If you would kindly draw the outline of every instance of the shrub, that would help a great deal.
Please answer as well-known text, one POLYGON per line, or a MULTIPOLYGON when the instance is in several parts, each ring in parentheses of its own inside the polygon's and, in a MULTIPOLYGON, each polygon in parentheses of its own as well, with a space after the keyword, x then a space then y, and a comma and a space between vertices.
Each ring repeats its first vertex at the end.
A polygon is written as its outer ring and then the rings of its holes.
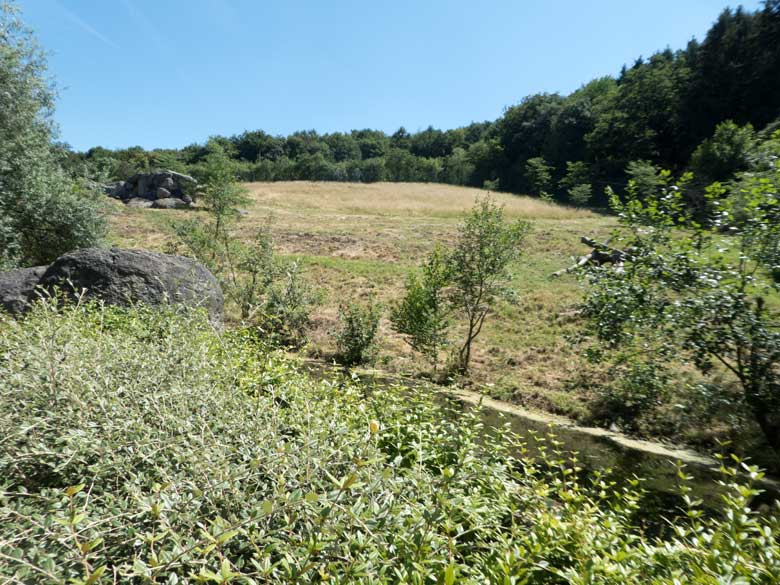
POLYGON ((769 447, 780 456, 780 331, 779 291, 772 272, 780 258, 780 200, 777 187, 780 183, 780 169, 774 169, 765 176, 747 178, 732 188, 739 189, 746 219, 743 225, 733 226, 725 236, 720 229, 731 222, 733 198, 718 182, 706 190, 707 201, 716 212, 703 224, 685 204, 685 175, 679 184, 666 187, 656 196, 642 196, 632 182, 622 199, 613 193, 610 202, 623 227, 614 234, 618 247, 628 251, 626 265, 621 271, 606 265, 589 267, 587 274, 590 283, 583 307, 588 332, 610 349, 609 356, 622 359, 651 354, 667 363, 691 364, 712 382, 722 374, 741 388, 741 405, 749 408, 769 447))
POLYGON ((298 262, 293 262, 281 269, 283 275, 280 283, 278 279, 269 287, 258 321, 258 326, 272 343, 279 346, 291 348, 299 348, 305 343, 307 330, 311 320, 311 309, 317 300, 307 284, 302 279, 298 262))
POLYGON ((406 279, 404 296, 392 309, 390 318, 394 330, 404 335, 407 342, 412 348, 428 357, 436 371, 440 352, 449 342, 447 333, 450 325, 451 306, 448 302, 447 289, 451 279, 451 268, 443 248, 436 247, 422 268, 422 274, 410 273, 406 279))
POLYGON ((337 350, 336 361, 345 366, 360 365, 373 362, 376 352, 376 336, 378 329, 381 312, 378 306, 374 304, 363 305, 354 302, 341 305, 339 311, 340 328, 336 334, 337 350))
POLYGON ((592 414, 595 421, 606 426, 615 423, 625 430, 639 432, 642 419, 664 402, 667 395, 670 382, 669 372, 658 363, 633 361, 619 364, 611 369, 609 377, 611 381, 601 389, 599 398, 595 402, 592 408, 592 414))
POLYGON ((55 93, 47 78, 45 56, 38 48, 31 34, 18 19, 17 11, 11 3, 3 2, 0 6, 0 77, 3 89, 3 98, 0 102, 0 217, 0 267, 46 264, 66 252, 76 248, 101 244, 106 226, 98 200, 93 194, 83 193, 61 168, 52 141, 57 132, 51 120, 55 93))
MULTIPOLYGON (((687 512, 664 540, 645 534, 637 517, 642 495, 638 482, 619 483, 607 473, 579 474, 579 463, 542 444, 534 450, 522 438, 506 430, 498 434, 485 432, 477 412, 441 405, 427 389, 388 388, 370 393, 350 380, 312 380, 278 353, 269 352, 245 331, 213 332, 203 314, 80 306, 61 307, 40 303, 24 321, 0 320, 0 577, 9 582, 299 583, 303 582, 500 583, 775 583, 780 577, 780 526, 776 518, 758 516, 747 507, 756 490, 742 484, 734 471, 725 470, 721 515, 704 515, 695 498, 686 494, 687 512)), ((762 474, 745 467, 753 478, 762 474)))

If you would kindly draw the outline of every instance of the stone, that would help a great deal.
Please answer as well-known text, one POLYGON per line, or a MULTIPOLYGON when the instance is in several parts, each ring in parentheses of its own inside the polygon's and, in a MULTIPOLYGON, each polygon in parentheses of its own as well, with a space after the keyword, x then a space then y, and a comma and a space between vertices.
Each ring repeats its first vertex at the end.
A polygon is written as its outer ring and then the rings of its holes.
POLYGON ((139 304, 155 306, 170 304, 180 304, 191 307, 202 307, 206 310, 212 323, 218 324, 222 322, 224 300, 219 284, 211 272, 198 262, 188 258, 142 250, 87 248, 65 254, 53 262, 41 277, 38 284, 46 290, 58 288, 67 295, 82 294, 88 299, 98 299, 110 305, 125 306, 139 304))
POLYGON ((47 268, 46 266, 37 266, 39 267, 25 268, 0 273, 0 308, 13 315, 20 314, 25 311, 29 302, 35 298, 35 288, 47 268))
POLYGON ((191 176, 180 173, 173 171, 167 171, 172 178, 180 184, 184 183, 184 184, 188 183, 193 185, 197 185, 197 181, 191 176))
POLYGON ((126 188, 127 183, 124 181, 120 181, 118 182, 105 185, 105 190, 106 194, 110 196, 115 198, 124 199, 127 193, 126 188))
POLYGON ((154 200, 152 207, 160 209, 178 209, 189 208, 190 204, 187 203, 181 199, 172 197, 167 197, 169 198, 165 198, 154 200))
POLYGON ((138 208, 149 208, 153 206, 154 202, 148 199, 143 198, 139 197, 134 197, 127 200, 125 204, 129 207, 138 208))
MULTIPOLYGON (((155 207, 165 209, 172 209, 186 207, 192 205, 197 182, 193 177, 168 170, 163 170, 152 173, 138 173, 127 179, 127 181, 104 186, 105 191, 107 195, 121 199, 126 203, 136 199, 144 199, 152 201, 159 200, 167 200, 155 207), (176 199, 180 202, 175 204, 168 201, 170 199, 176 199)), ((135 202, 134 207, 149 207, 135 202)))
POLYGON ((135 195, 139 197, 145 197, 149 198, 148 196, 149 190, 148 192, 149 175, 145 174, 136 175, 137 179, 135 182, 135 195))

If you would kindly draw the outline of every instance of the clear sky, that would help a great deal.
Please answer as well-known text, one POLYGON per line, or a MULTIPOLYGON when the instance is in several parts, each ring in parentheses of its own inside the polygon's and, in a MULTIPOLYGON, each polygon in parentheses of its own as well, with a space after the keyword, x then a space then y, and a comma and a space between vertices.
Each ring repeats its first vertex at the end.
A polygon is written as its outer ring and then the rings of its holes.
MULTIPOLYGON (((81 151, 97 144, 107 147, 181 147, 214 134, 230 135, 248 129, 262 129, 277 135, 310 128, 325 132, 370 127, 392 132, 402 125, 412 132, 431 125, 444 129, 499 117, 505 107, 535 92, 569 93, 593 77, 617 74, 621 66, 663 48, 681 49, 694 36, 700 39, 723 8, 739 4, 723 0, 61 0, 18 0, 25 21, 34 29, 42 46, 50 52, 50 69, 62 91, 57 110, 62 139, 81 151)), ((760 0, 743 0, 742 5, 751 11, 760 7, 760 0)))

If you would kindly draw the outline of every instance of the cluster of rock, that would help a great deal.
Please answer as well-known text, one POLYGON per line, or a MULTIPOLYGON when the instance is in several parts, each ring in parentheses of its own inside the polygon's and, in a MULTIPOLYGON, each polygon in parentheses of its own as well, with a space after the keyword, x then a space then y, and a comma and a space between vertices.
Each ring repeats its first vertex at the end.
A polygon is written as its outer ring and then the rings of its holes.
POLYGON ((184 257, 139 250, 87 248, 67 253, 54 261, 51 265, 27 268, 0 273, 0 308, 16 316, 26 312, 31 301, 56 290, 70 297, 78 295, 86 299, 98 299, 107 304, 125 306, 140 304, 152 305, 178 304, 206 309, 212 323, 221 324, 223 313, 223 296, 218 282, 208 269, 198 262, 184 257))
POLYGON ((149 207, 167 209, 187 208, 193 206, 193 195, 197 187, 197 181, 190 176, 168 170, 151 173, 139 173, 126 180, 104 186, 106 193, 110 196, 121 200, 129 206, 145 208, 149 207))

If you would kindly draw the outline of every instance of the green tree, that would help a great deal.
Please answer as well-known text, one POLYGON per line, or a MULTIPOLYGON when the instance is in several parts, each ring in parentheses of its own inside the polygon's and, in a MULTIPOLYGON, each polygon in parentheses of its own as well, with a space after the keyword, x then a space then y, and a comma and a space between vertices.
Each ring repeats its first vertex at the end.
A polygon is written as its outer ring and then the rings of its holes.
POLYGON ((774 169, 771 176, 749 177, 738 187, 746 198, 746 222, 724 234, 721 227, 731 224, 732 207, 730 194, 718 183, 708 189, 707 196, 715 212, 706 226, 699 223, 685 203, 684 183, 664 188, 654 196, 641 195, 632 183, 623 201, 613 194, 611 200, 623 226, 617 241, 629 256, 623 270, 595 266, 587 272, 591 285, 584 306, 584 313, 589 319, 590 331, 619 357, 630 355, 633 361, 650 358, 668 363, 680 361, 694 364, 703 374, 729 373, 742 389, 742 397, 772 449, 780 455, 780 320, 778 287, 772 276, 780 256, 780 169, 774 169))
POLYGON ((717 181, 724 181, 732 178, 735 173, 748 169, 750 155, 755 149, 755 134, 750 123, 742 127, 729 120, 718 124, 712 137, 703 141, 692 154, 689 166, 695 177, 706 183, 717 181))
POLYGON ((583 161, 567 161, 566 166, 567 169, 566 174, 559 183, 561 187, 566 189, 572 203, 582 206, 587 205, 590 201, 592 197, 592 186, 589 181, 590 171, 587 164, 583 161))
POLYGON ((55 92, 47 77, 46 60, 31 33, 20 20, 18 10, 12 3, 4 2, 0 4, 0 86, 2 94, 0 101, 0 268, 47 263, 73 248, 96 246, 101 243, 106 227, 100 206, 101 194, 88 192, 76 184, 59 165, 56 145, 52 144, 55 128, 52 120, 55 92))
POLYGON ((521 255, 521 245, 530 227, 529 222, 519 221, 510 223, 505 219, 503 207, 494 203, 488 196, 479 200, 460 226, 457 239, 448 260, 451 273, 451 301, 453 308, 463 316, 466 323, 466 333, 457 355, 456 369, 461 375, 468 372, 473 342, 481 332, 486 318, 498 298, 502 296, 507 297, 512 295, 507 286, 510 278, 509 265, 521 255))
POLYGON ((445 159, 444 168, 444 174, 446 182, 455 185, 466 185, 470 183, 472 175, 474 171, 474 165, 470 162, 467 151, 463 148, 457 147, 453 149, 451 155, 445 159))
POLYGON ((537 193, 541 198, 546 199, 550 197, 548 191, 552 184, 552 167, 548 165, 543 157, 534 157, 527 160, 525 166, 525 175, 527 183, 536 195, 537 193))
POLYGON ((587 164, 583 161, 566 161, 566 173, 563 178, 559 181, 559 185, 567 190, 581 184, 589 182, 590 172, 587 164))
POLYGON ((630 161, 626 168, 626 174, 633 186, 638 197, 647 198, 655 197, 662 187, 666 186, 668 179, 668 173, 662 173, 658 167, 650 162, 645 160, 630 161))

